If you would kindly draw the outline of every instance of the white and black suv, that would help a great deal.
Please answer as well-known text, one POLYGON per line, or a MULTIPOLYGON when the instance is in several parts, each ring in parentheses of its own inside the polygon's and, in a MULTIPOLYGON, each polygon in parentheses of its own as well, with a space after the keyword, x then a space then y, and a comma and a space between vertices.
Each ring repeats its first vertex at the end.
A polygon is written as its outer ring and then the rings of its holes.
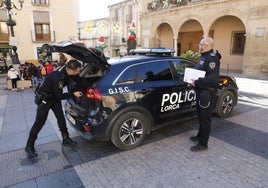
MULTIPOLYGON (((114 145, 123 150, 131 149, 141 144, 147 134, 158 128, 193 117, 196 113, 196 96, 195 91, 191 88, 187 87, 187 83, 183 81, 184 72, 186 67, 194 67, 194 63, 188 60, 178 57, 173 57, 174 50, 162 48, 156 49, 141 49, 132 51, 132 55, 121 57, 112 58, 107 60, 100 51, 86 48, 79 43, 69 42, 65 42, 58 45, 43 45, 43 50, 54 52, 63 52, 81 61, 84 66, 79 76, 86 80, 86 86, 82 87, 73 82, 68 89, 79 88, 84 91, 84 97, 81 99, 72 98, 66 101, 65 107, 66 117, 71 126, 75 128, 84 138, 98 140, 111 140, 114 145)), ((238 88, 234 78, 228 76, 220 75, 219 84, 217 95, 217 102, 215 106, 215 112, 219 117, 228 117, 237 103, 238 97, 238 88)))

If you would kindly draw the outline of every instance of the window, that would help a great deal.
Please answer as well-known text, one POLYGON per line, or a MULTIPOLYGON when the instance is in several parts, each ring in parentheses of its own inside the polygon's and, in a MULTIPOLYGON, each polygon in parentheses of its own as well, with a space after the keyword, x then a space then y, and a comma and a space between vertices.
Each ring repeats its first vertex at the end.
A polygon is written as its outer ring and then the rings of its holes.
POLYGON ((134 83, 136 70, 136 66, 131 66, 133 67, 129 67, 127 70, 126 69, 123 73, 118 80, 117 79, 116 85, 129 84, 130 84, 134 83))
POLYGON ((130 5, 128 7, 128 14, 126 16, 126 21, 131 23, 133 19, 133 7, 134 6, 130 5))
POLYGON ((138 70, 139 81, 141 82, 156 81, 173 80, 173 79, 170 68, 168 62, 158 61, 156 62, 146 63, 139 65, 139 72, 138 70))
POLYGON ((35 36, 37 41, 43 40, 46 41, 50 41, 50 25, 48 24, 35 24, 35 36))
POLYGON ((246 40, 245 31, 239 31, 237 32, 233 32, 232 35, 231 50, 231 54, 236 54, 243 55, 244 53, 245 42, 246 40))
POLYGON ((178 74, 180 80, 183 80, 184 75, 185 71, 185 70, 187 67, 192 68, 194 68, 195 64, 191 62, 183 60, 173 60, 172 62, 178 74))
POLYGON ((184 60, 178 61, 180 60, 175 60, 171 63, 173 63, 176 70, 178 74, 183 75, 184 75, 185 69, 186 67, 193 68, 195 66, 194 63, 189 62, 184 60))
POLYGON ((48 5, 49 4, 48 0, 32 0, 32 4, 35 5, 48 5))
POLYGON ((34 11, 33 14, 34 20, 35 36, 35 40, 38 41, 51 41, 50 26, 49 16, 49 12, 45 11, 34 11))

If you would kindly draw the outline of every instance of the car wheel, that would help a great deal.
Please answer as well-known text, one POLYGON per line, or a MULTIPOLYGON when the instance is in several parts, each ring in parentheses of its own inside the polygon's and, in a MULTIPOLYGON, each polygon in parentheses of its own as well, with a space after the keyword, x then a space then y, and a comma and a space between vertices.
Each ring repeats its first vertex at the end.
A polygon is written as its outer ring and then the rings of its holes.
POLYGON ((139 112, 127 112, 119 117, 115 122, 113 125, 114 125, 113 130, 112 128, 111 139, 112 143, 120 149, 122 150, 126 150, 131 149, 136 147, 142 143, 146 135, 147 125, 149 124, 149 120, 139 112))
POLYGON ((234 97, 233 93, 230 91, 228 91, 224 93, 220 96, 216 111, 216 114, 220 117, 224 118, 230 115, 233 109, 235 100, 234 97))

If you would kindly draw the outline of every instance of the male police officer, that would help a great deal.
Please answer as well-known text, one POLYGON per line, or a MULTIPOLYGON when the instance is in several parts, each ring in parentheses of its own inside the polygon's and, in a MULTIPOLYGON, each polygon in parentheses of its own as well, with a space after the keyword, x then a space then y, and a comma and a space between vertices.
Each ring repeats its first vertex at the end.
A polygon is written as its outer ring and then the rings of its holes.
POLYGON ((29 157, 35 157, 38 155, 35 150, 34 145, 35 141, 37 138, 38 134, 44 125, 45 124, 50 108, 53 111, 57 119, 57 122, 63 138, 62 145, 70 145, 77 144, 69 137, 65 119, 62 108, 61 100, 66 99, 72 97, 82 97, 82 92, 78 91, 72 92, 74 93, 69 92, 63 93, 63 87, 69 84, 74 77, 79 75, 81 68, 81 64, 76 60, 70 60, 65 66, 58 70, 53 71, 52 73, 47 76, 42 84, 39 89, 39 93, 43 98, 38 106, 35 121, 31 129, 25 149, 29 157))
POLYGON ((195 69, 202 70, 206 72, 205 77, 194 81, 189 85, 195 87, 197 98, 197 113, 199 121, 199 130, 197 135, 190 137, 190 140, 199 142, 198 144, 190 148, 193 151, 198 151, 207 149, 208 140, 211 129, 211 117, 213 108, 213 104, 216 97, 216 88, 218 83, 219 73, 219 65, 220 67, 219 58, 213 52, 213 39, 209 37, 204 37, 201 41, 199 45, 199 52, 201 53, 201 57, 200 61, 196 64, 195 69))

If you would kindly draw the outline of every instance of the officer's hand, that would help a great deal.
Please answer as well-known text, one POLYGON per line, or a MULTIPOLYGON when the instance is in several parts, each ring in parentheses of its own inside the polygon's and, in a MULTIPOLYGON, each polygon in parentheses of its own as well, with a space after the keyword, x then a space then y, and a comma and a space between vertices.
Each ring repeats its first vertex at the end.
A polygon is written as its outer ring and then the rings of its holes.
POLYGON ((79 98, 83 96, 83 93, 79 91, 77 91, 73 93, 75 97, 79 98))
POLYGON ((190 87, 195 87, 195 80, 192 80, 192 82, 188 84, 188 88, 189 87, 192 86, 190 87))

